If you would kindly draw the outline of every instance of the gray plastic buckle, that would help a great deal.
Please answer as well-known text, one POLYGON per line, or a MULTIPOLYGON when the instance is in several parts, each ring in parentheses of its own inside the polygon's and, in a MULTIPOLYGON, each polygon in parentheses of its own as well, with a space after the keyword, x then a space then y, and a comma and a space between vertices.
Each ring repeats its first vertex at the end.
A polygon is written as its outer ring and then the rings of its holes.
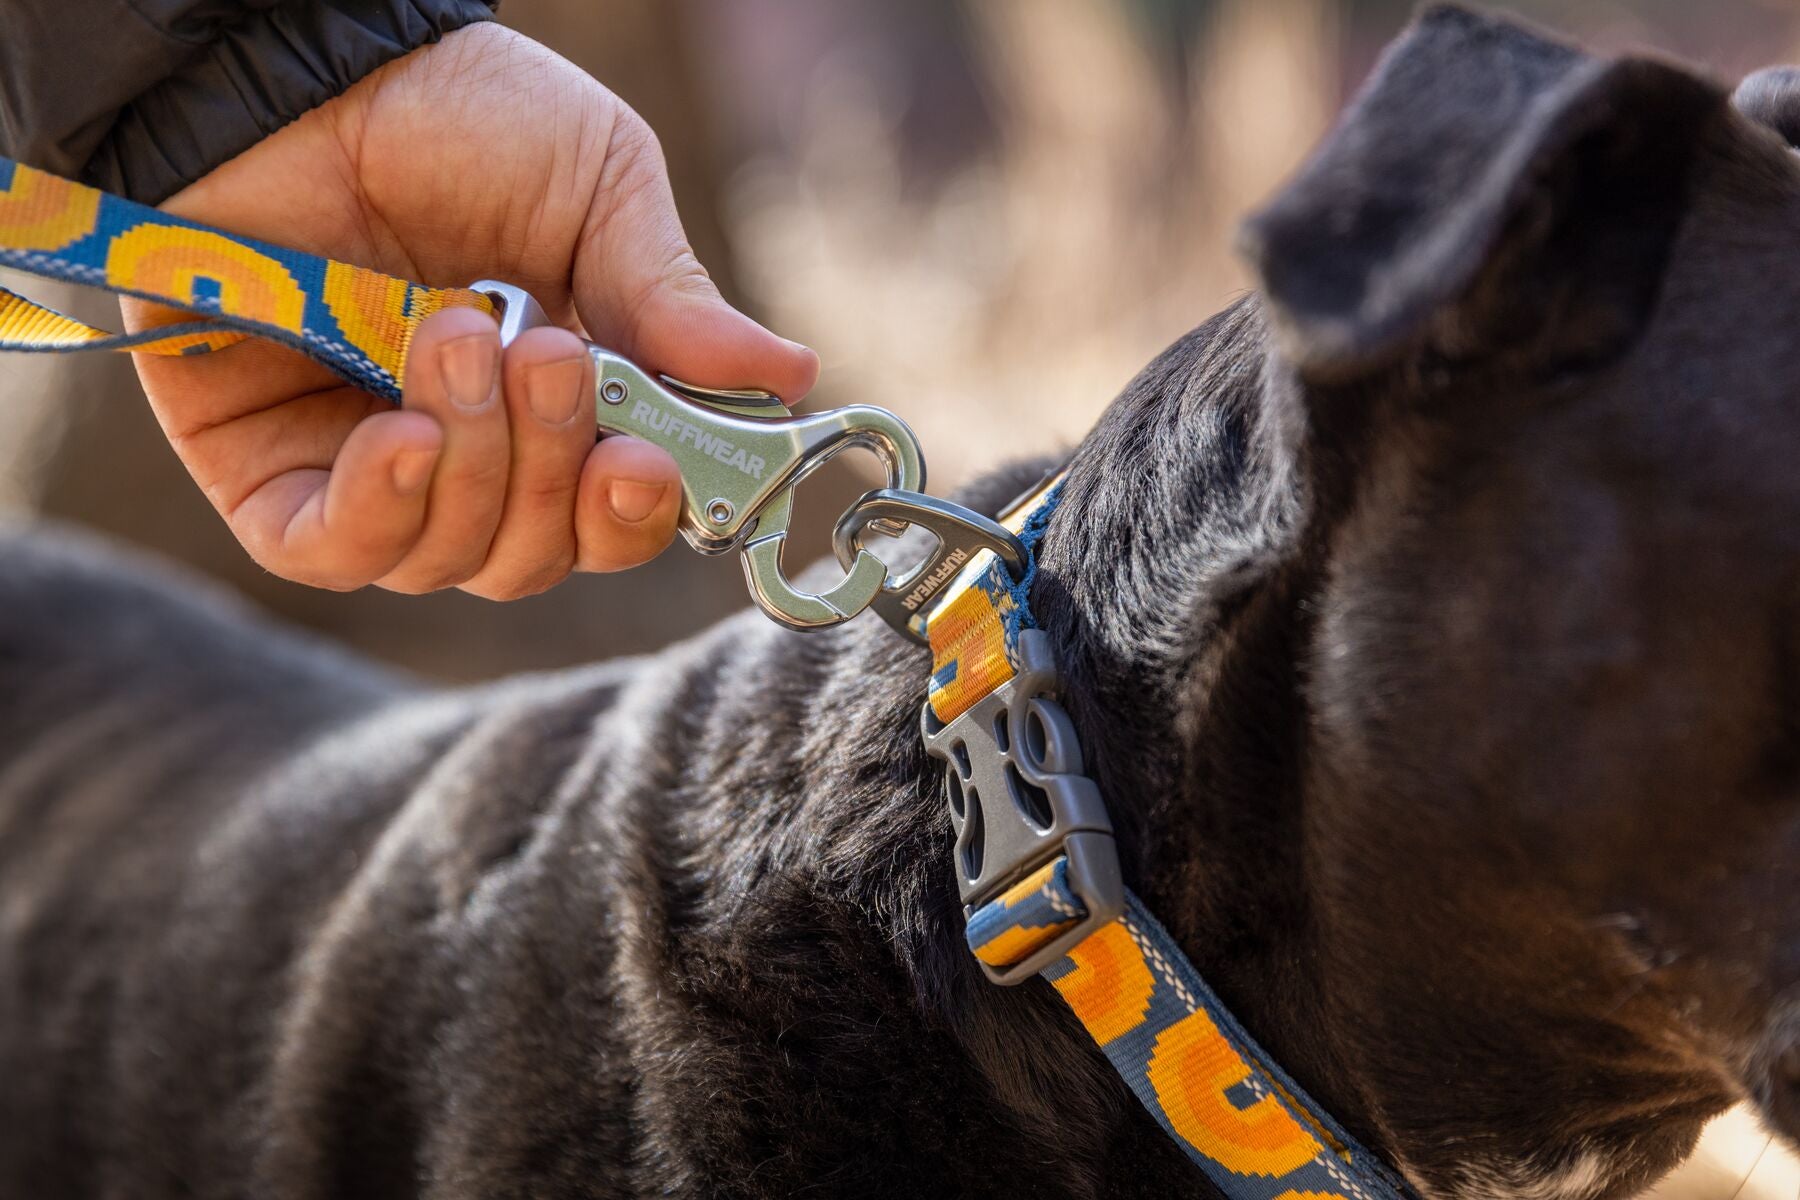
POLYGON ((1022 631, 1016 676, 947 724, 938 719, 927 701, 921 719, 926 752, 945 763, 944 792, 956 832, 955 873, 966 916, 1030 873, 1066 855, 1069 882, 1088 912, 1080 924, 1019 963, 1003 967, 981 964, 991 981, 1010 986, 1035 976, 1124 911, 1124 890, 1110 818, 1096 783, 1085 776, 1080 741, 1072 721, 1051 696, 1059 680, 1049 635, 1035 629, 1022 631))

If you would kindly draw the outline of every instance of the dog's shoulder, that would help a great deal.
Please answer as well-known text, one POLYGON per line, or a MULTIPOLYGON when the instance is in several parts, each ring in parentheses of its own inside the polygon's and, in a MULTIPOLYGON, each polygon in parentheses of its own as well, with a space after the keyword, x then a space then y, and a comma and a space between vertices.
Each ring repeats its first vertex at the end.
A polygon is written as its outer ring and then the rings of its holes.
POLYGON ((249 695, 283 693, 299 697, 325 686, 336 704, 380 697, 406 685, 397 677, 352 658, 321 640, 275 625, 225 589, 190 572, 63 524, 26 522, 0 525, 0 692, 19 705, 60 707, 141 692, 192 704, 202 691, 239 701, 249 695))

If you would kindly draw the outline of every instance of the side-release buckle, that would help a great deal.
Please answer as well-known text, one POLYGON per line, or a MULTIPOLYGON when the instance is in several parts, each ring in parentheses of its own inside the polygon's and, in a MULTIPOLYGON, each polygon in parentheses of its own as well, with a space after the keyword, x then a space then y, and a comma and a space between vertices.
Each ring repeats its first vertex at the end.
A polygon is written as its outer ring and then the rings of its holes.
POLYGON ((947 723, 939 720, 927 700, 921 718, 926 752, 945 763, 944 794, 955 830, 955 873, 966 916, 1000 896, 1009 887, 1060 857, 1067 858, 1067 877, 1085 912, 1078 922, 1016 963, 980 965, 992 981, 1011 986, 1033 977, 1124 911, 1124 889, 1111 822, 1097 785, 1085 775, 1079 736, 1070 718, 1053 698, 1058 679, 1050 638, 1042 630, 1030 629, 1021 632, 1016 676, 947 723))

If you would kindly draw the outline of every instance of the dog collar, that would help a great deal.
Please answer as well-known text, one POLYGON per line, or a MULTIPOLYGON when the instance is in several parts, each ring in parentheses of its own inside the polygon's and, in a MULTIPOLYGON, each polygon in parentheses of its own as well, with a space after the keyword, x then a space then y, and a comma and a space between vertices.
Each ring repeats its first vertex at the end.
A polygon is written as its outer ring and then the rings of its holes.
POLYGON ((1110 820, 1098 788, 1086 775, 1076 728, 1058 704, 1055 646, 1031 615, 1030 596, 1037 569, 1035 550, 1063 494, 1059 475, 1020 499, 1001 519, 1028 551, 1025 568, 1016 578, 992 551, 981 551, 947 588, 924 621, 934 661, 921 721, 926 750, 944 763, 944 795, 956 833, 954 860, 970 949, 991 980, 1009 986, 1039 975, 1050 982, 1143 1105, 1229 1200, 1400 1200, 1414 1196, 1406 1184, 1324 1112, 1264 1051, 1221 1003, 1159 922, 1123 884, 1110 820))

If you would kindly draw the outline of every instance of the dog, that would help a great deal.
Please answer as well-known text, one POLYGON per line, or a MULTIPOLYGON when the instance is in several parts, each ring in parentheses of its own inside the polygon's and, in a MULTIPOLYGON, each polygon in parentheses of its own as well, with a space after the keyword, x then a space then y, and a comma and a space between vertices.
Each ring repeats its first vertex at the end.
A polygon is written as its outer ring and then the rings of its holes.
MULTIPOLYGON (((1650 58, 1600 59, 1501 19, 1453 8, 1428 11, 1396 44, 1325 144, 1242 235, 1262 286, 1153 361, 1067 460, 1063 499, 1041 545, 1034 609, 1060 652, 1064 699, 1118 830, 1126 878, 1275 1060, 1425 1197, 1626 1197, 1680 1161, 1709 1117, 1746 1097, 1789 1139, 1800 1120, 1800 292, 1800 88, 1787 72, 1753 77, 1735 97, 1699 74, 1650 58)), ((656 656, 452 691, 425 687, 258 620, 189 580, 54 530, 13 529, 0 538, 0 1194, 21 1197, 1127 1197, 1213 1194, 1043 983, 995 987, 967 953, 950 863, 951 824, 918 734, 928 656, 871 620, 801 636, 747 613, 656 656)), ((1004 469, 963 497, 991 512, 1043 469, 1004 469)))

